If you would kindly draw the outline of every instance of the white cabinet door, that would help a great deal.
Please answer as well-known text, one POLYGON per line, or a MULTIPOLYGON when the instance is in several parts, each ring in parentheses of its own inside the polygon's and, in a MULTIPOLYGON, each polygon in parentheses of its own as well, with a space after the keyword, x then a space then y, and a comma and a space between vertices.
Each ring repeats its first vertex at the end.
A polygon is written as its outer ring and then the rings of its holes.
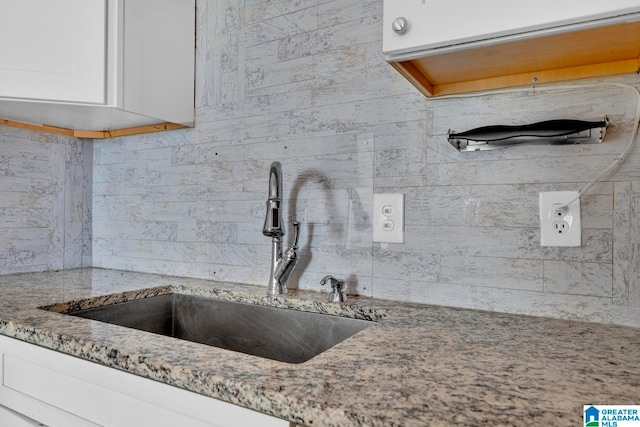
POLYGON ((553 33, 568 30, 567 26, 590 22, 588 25, 600 25, 596 22, 607 18, 619 17, 640 11, 638 0, 617 0, 595 1, 573 0, 540 0, 534 1, 492 0, 384 0, 384 23, 383 52, 387 54, 399 54, 412 50, 429 49, 517 34, 546 30, 553 33), (392 29, 392 22, 401 16, 408 21, 408 28, 404 34, 396 34, 392 29))
POLYGON ((16 98, 53 101, 92 103, 101 104, 105 102, 106 82, 105 72, 106 64, 106 29, 107 19, 106 0, 0 0, 0 38, 3 44, 0 60, 0 96, 6 98, 16 98))

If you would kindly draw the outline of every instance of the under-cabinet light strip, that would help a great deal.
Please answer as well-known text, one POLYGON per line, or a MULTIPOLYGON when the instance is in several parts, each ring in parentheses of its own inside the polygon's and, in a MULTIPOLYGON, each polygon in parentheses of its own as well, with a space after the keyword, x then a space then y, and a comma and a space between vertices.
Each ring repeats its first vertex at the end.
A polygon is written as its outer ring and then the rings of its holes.
POLYGON ((533 90, 546 91, 569 90, 580 90, 590 88, 600 88, 604 86, 613 86, 622 88, 632 90, 636 97, 636 106, 635 123, 628 146, 606 169, 594 178, 571 200, 564 204, 565 207, 576 201, 613 169, 626 158, 635 145, 637 138, 638 128, 640 125, 640 90, 634 86, 629 84, 608 82, 610 83, 553 86, 543 87, 533 86, 532 88, 526 87, 484 91, 470 94, 456 94, 440 96, 437 100, 444 99, 471 98, 495 94, 518 93, 533 90))

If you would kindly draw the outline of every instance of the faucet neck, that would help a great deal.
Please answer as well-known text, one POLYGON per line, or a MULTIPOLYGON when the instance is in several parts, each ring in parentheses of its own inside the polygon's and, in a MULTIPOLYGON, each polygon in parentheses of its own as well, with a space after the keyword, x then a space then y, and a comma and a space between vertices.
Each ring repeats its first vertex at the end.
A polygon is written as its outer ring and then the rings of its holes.
POLYGON ((280 162, 275 161, 271 164, 270 168, 269 177, 269 200, 276 200, 280 201, 282 197, 282 170, 280 162))
POLYGON ((272 237, 272 247, 271 266, 270 270, 271 272, 267 291, 268 295, 276 295, 289 293, 285 283, 283 284, 277 272, 279 264, 283 258, 282 241, 282 237, 272 237))
POLYGON ((292 247, 283 252, 283 238, 285 232, 282 215, 282 210, 280 205, 282 200, 282 174, 280 162, 273 162, 270 169, 269 178, 269 197, 267 201, 267 211, 263 228, 263 234, 272 238, 272 249, 271 272, 268 288, 268 295, 286 294, 288 292, 286 283, 300 256, 298 249, 298 243, 300 223, 296 221, 293 223, 294 233, 294 239, 292 247))

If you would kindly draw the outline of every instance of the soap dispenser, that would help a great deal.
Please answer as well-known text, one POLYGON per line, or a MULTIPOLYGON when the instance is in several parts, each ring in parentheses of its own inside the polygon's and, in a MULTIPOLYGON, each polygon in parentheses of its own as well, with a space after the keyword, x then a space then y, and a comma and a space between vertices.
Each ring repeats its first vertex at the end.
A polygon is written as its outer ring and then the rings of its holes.
POLYGON ((328 283, 329 283, 331 287, 331 291, 328 298, 328 302, 338 303, 347 302, 347 297, 346 293, 343 288, 345 284, 345 282, 336 278, 331 275, 327 275, 321 279, 320 284, 323 286, 328 283))

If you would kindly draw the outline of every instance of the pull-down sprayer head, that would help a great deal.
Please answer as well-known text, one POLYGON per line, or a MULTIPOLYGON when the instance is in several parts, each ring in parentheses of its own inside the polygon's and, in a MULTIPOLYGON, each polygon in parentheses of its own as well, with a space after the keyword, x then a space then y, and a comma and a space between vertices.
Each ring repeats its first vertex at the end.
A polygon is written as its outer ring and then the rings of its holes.
POLYGON ((269 196, 267 202, 267 209, 264 226, 263 227, 263 235, 271 237, 281 237, 285 235, 283 224, 282 211, 280 206, 282 199, 282 172, 280 162, 275 161, 271 165, 269 175, 269 196))

